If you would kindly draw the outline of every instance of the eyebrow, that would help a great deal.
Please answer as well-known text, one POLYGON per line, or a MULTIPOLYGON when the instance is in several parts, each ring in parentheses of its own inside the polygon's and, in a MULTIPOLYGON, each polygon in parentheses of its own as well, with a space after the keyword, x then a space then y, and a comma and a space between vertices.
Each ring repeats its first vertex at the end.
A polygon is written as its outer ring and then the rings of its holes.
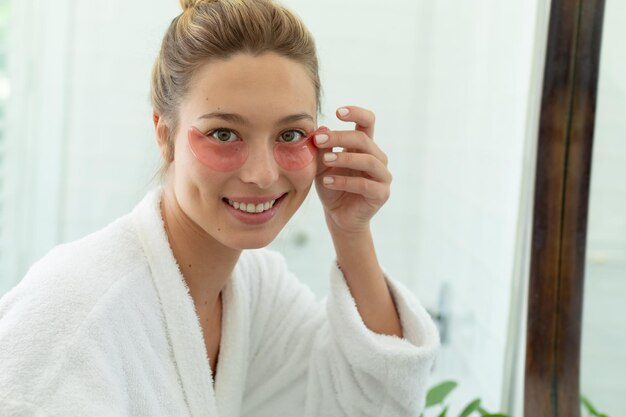
MULTIPOLYGON (((222 120, 247 126, 251 124, 246 118, 239 114, 235 113, 216 112, 213 112, 202 115, 197 119, 206 119, 217 118, 222 120)), ((302 112, 303 113, 299 113, 286 116, 279 120, 278 120, 277 124, 286 124, 305 119, 309 120, 313 122, 315 121, 313 117, 310 114, 302 112)))

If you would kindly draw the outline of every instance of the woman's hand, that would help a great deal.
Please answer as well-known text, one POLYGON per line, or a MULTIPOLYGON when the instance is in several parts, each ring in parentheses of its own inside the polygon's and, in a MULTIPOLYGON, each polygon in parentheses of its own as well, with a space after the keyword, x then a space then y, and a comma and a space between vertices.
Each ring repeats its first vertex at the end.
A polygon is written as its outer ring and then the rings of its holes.
POLYGON ((324 208, 327 223, 332 232, 338 232, 350 234, 358 234, 369 230, 369 221, 389 198, 392 176, 387 167, 387 156, 373 141, 375 117, 371 111, 355 106, 347 106, 339 109, 336 114, 340 120, 355 123, 355 129, 343 131, 327 131, 317 135, 315 141, 319 150, 317 162, 318 170, 315 181, 318 194, 324 208), (343 152, 332 152, 333 147, 345 148, 343 152), (319 140, 321 134, 329 138, 324 142, 319 140), (328 161, 329 155, 331 159, 336 156, 335 160, 328 161), (347 113, 342 109, 348 109, 347 113))

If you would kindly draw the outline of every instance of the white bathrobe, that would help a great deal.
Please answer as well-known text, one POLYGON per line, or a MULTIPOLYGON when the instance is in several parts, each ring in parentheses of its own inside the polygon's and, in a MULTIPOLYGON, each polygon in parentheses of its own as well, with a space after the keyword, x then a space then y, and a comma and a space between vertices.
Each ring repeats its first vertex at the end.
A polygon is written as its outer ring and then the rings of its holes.
POLYGON ((219 359, 214 384, 201 328, 192 299, 169 246, 159 208, 160 188, 149 192, 134 210, 106 227, 79 240, 58 246, 32 266, 23 280, 0 300, 0 416, 117 417, 131 416, 168 417, 261 417, 418 416, 424 405, 429 375, 439 347, 439 337, 433 321, 412 293, 401 284, 386 277, 401 320, 405 338, 374 333, 364 325, 336 260, 330 262, 330 293, 319 303, 312 291, 287 270, 284 257, 268 249, 244 250, 223 292, 223 320, 219 359))

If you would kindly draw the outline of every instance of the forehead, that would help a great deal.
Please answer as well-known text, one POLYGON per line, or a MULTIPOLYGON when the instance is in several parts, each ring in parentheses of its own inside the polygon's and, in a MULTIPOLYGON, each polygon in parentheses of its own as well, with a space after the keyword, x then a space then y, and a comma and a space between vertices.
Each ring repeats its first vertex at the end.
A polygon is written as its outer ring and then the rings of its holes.
POLYGON ((261 55, 237 54, 228 59, 209 62, 198 69, 191 81, 187 96, 182 104, 183 110, 193 111, 216 110, 258 114, 270 114, 302 112, 309 112, 315 116, 316 104, 316 97, 314 84, 304 65, 293 60, 273 53, 266 53, 261 55))

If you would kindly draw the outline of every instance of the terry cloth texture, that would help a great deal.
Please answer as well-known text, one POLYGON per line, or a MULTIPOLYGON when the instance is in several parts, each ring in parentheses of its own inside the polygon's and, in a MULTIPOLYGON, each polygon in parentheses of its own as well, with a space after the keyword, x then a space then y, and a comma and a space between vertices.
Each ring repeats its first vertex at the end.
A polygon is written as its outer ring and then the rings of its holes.
POLYGON ((215 382, 212 376, 199 320, 191 297, 169 245, 159 206, 162 188, 155 188, 128 214, 80 240, 57 246, 31 267, 21 282, 0 299, 0 416, 84 417, 185 417, 263 417, 418 416, 424 407, 428 378, 440 344, 435 324, 414 295, 401 283, 385 277, 400 315, 404 338, 373 333, 364 325, 343 275, 334 259, 330 263, 330 291, 322 302, 288 270, 283 256, 268 249, 244 250, 223 292, 222 334, 215 382))

